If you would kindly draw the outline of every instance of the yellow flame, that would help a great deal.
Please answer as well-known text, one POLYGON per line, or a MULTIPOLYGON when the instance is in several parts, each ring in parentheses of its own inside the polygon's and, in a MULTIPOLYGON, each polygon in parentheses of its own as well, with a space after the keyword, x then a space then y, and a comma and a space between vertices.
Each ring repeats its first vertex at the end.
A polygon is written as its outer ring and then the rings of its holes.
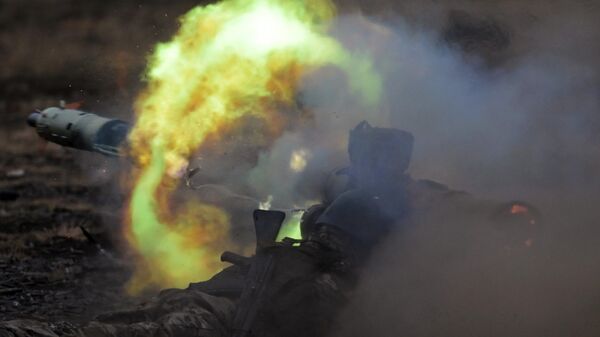
POLYGON ((308 157, 310 153, 305 149, 300 149, 292 152, 289 165, 290 169, 294 172, 301 172, 306 168, 307 162, 307 157, 308 157))
POLYGON ((291 105, 301 76, 308 71, 324 64, 334 64, 347 73, 350 85, 368 103, 376 103, 381 85, 378 76, 372 72, 369 60, 351 55, 334 39, 325 33, 327 22, 334 16, 334 8, 328 0, 297 1, 293 0, 231 0, 193 9, 181 18, 181 27, 170 42, 159 44, 150 58, 147 73, 147 87, 135 103, 137 119, 129 139, 132 153, 141 169, 134 174, 135 181, 129 206, 130 224, 127 235, 141 259, 140 267, 130 284, 133 292, 149 286, 185 286, 188 282, 205 279, 219 269, 217 253, 227 244, 228 218, 224 211, 214 206, 197 203, 173 207, 171 197, 176 187, 166 182, 187 166, 187 157, 210 139, 217 140, 243 118, 250 117, 263 121, 266 145, 283 130, 287 119, 277 109, 284 105, 291 105))

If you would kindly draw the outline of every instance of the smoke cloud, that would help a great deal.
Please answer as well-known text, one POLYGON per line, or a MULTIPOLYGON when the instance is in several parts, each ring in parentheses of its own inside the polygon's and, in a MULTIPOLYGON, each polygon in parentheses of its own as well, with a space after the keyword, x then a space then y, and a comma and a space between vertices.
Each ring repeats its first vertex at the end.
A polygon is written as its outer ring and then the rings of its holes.
MULTIPOLYGON (((334 127, 347 129, 362 117, 375 125, 402 128, 415 134, 415 150, 410 172, 415 177, 432 179, 477 196, 442 197, 430 201, 428 211, 409 224, 398 225, 414 229, 393 234, 374 256, 353 299, 339 321, 334 336, 466 336, 596 336, 600 331, 600 271, 596 265, 600 252, 597 246, 599 212, 594 206, 599 199, 600 127, 600 81, 598 69, 599 28, 595 20, 599 7, 587 2, 551 5, 506 3, 501 4, 441 6, 435 10, 408 1, 393 15, 380 16, 352 15, 341 18, 334 32, 359 51, 372 50, 380 73, 384 74, 386 94, 382 111, 357 111, 345 96, 334 102, 328 99, 335 96, 318 89, 305 96, 320 103, 317 121, 333 111, 342 112, 334 127), (539 207, 545 221, 532 247, 509 250, 498 244, 501 235, 484 215, 489 210, 490 200, 526 199, 539 207)), ((330 124, 319 132, 327 134, 330 124)))
POLYGON ((374 256, 350 304, 339 320, 334 336, 563 336, 567 335, 596 336, 600 330, 600 271, 596 263, 600 256, 597 202, 600 198, 600 66, 600 30, 597 22, 600 6, 592 2, 474 2, 434 3, 407 1, 393 5, 383 1, 343 3, 341 14, 331 32, 355 53, 370 55, 385 85, 380 109, 366 109, 351 92, 342 73, 326 68, 308 76, 298 97, 299 108, 312 116, 294 126, 250 164, 238 166, 231 175, 218 178, 260 201, 272 196, 272 208, 296 208, 326 198, 323 186, 328 186, 328 173, 347 164, 346 144, 348 131, 363 119, 375 126, 402 128, 415 134, 415 147, 410 172, 413 177, 431 179, 473 194, 430 200, 429 211, 409 224, 397 224, 414 229, 392 234, 374 256), (493 208, 494 200, 526 200, 537 206, 543 215, 544 223, 531 248, 507 249, 498 243, 501 236, 486 216, 493 208), (291 162, 300 154, 304 163, 299 171, 291 162))

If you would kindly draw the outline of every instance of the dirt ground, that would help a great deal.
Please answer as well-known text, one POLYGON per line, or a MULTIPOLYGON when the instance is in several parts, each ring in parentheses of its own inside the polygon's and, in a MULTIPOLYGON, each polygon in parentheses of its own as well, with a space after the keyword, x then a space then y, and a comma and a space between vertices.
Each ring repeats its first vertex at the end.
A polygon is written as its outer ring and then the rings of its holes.
POLYGON ((126 2, 110 1, 34 0, 30 1, 0 0, 0 137, 0 321, 18 318, 49 320, 85 321, 102 312, 126 306, 138 300, 127 296, 123 288, 130 274, 127 259, 113 239, 121 228, 122 207, 124 198, 117 188, 119 175, 114 168, 116 163, 97 155, 81 153, 46 143, 25 122, 26 116, 35 110, 58 105, 60 100, 82 103, 83 109, 128 119, 131 104, 139 87, 146 56, 155 43, 166 39, 176 27, 176 17, 197 3, 192 1, 167 2, 163 1, 126 2))
POLYGON ((118 228, 120 207, 120 199, 113 195, 109 201, 103 191, 105 185, 89 180, 88 175, 76 161, 79 157, 74 152, 47 145, 40 141, 32 130, 24 129, 17 123, 3 124, 3 142, 0 151, 0 242, 0 320, 23 317, 56 320, 86 320, 99 312, 113 308, 123 297, 123 284, 127 280, 128 270, 127 264, 122 262, 107 236, 108 227, 118 228), (115 215, 110 215, 109 210, 116 211, 115 215))

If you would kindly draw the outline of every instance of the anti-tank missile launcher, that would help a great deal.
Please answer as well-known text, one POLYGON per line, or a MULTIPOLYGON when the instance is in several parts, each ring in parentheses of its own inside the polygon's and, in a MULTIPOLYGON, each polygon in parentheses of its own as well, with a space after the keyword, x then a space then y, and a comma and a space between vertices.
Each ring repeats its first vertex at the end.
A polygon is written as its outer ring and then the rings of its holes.
MULTIPOLYGON (((37 132, 42 138, 63 146, 100 153, 109 156, 121 156, 120 147, 125 144, 130 127, 129 123, 116 119, 111 119, 78 110, 52 107, 39 112, 32 113, 27 120, 29 125, 36 128, 37 132)), ((412 150, 413 136, 401 130, 374 128, 363 122, 352 131, 349 149, 352 165, 344 170, 345 174, 361 175, 363 184, 372 182, 373 172, 380 178, 395 169, 406 171, 412 150), (391 148, 398 153, 389 153, 391 148)), ((531 245, 533 234, 539 228, 541 217, 539 211, 532 205, 519 201, 505 203, 491 202, 484 202, 476 198, 470 198, 480 206, 473 208, 480 210, 480 214, 486 214, 486 221, 492 220, 495 227, 514 240, 507 245, 531 245)), ((440 184, 425 180, 413 182, 409 185, 418 190, 419 195, 428 194, 427 200, 440 198, 449 202, 455 202, 457 207, 471 204, 466 198, 456 201, 448 201, 447 195, 461 195, 440 184), (433 197, 438 194, 446 197, 433 197)), ((330 193, 329 202, 333 201, 341 191, 330 193)), ((389 182, 396 181, 395 177, 383 180, 389 182)), ((421 200, 422 196, 413 200, 421 200)))

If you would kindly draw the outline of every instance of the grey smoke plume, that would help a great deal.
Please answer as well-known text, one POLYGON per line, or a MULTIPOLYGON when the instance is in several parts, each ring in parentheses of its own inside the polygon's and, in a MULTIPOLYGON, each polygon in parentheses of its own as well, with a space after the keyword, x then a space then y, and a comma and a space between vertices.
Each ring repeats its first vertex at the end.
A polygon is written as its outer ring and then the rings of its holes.
POLYGON ((384 81, 384 94, 380 110, 366 110, 346 89, 343 76, 329 68, 307 78, 299 101, 315 115, 313 120, 284 134, 246 175, 250 188, 260 199, 273 194, 275 208, 297 205, 322 197, 322 187, 330 170, 346 164, 345 146, 349 129, 364 119, 376 126, 403 128, 413 133, 416 140, 410 172, 413 177, 433 179, 476 195, 465 203, 472 207, 439 205, 416 224, 414 231, 393 234, 375 256, 346 312, 341 316, 335 336, 597 336, 600 331, 600 257, 597 203, 600 199, 600 28, 597 22, 600 6, 592 2, 565 3, 519 2, 475 3, 464 1, 451 4, 407 1, 393 6, 384 1, 369 5, 357 2, 347 6, 369 12, 342 16, 331 31, 356 53, 370 53, 384 81), (494 248, 495 236, 489 223, 467 213, 467 209, 477 208, 479 199, 525 199, 537 205, 545 218, 542 236, 528 252, 510 252, 494 248), (296 151, 306 150, 306 168, 300 172, 290 171, 290 161, 296 151))
MULTIPOLYGON (((533 188, 555 187, 571 180, 586 181, 585 177, 592 177, 598 167, 599 119, 596 115, 599 108, 597 67, 579 55, 572 55, 569 47, 563 53, 536 46, 508 59, 504 65, 490 69, 468 61, 465 56, 444 42, 438 31, 409 25, 402 21, 392 21, 382 25, 358 16, 345 16, 339 22, 333 31, 358 51, 367 50, 374 54, 376 69, 384 75, 385 95, 381 111, 366 111, 343 87, 345 82, 334 72, 323 72, 308 79, 301 99, 316 113, 315 122, 286 135, 262 158, 256 170, 268 176, 275 171, 284 172, 292 152, 302 146, 317 152, 343 151, 347 131, 363 118, 376 125, 404 128, 415 134, 417 142, 411 171, 414 175, 439 180, 461 189, 510 198, 510 193, 526 193, 533 188)), ((552 45, 566 43, 573 45, 574 36, 555 36, 555 41, 545 43, 552 45)), ((590 44, 590 52, 594 52, 594 37, 583 35, 580 45, 590 44)), ((259 180, 253 185, 273 191, 268 181, 259 180)), ((543 22, 529 29, 540 30, 539 25, 555 26, 554 22, 543 22)), ((317 154, 313 158, 323 166, 331 163, 321 160, 317 154)))

